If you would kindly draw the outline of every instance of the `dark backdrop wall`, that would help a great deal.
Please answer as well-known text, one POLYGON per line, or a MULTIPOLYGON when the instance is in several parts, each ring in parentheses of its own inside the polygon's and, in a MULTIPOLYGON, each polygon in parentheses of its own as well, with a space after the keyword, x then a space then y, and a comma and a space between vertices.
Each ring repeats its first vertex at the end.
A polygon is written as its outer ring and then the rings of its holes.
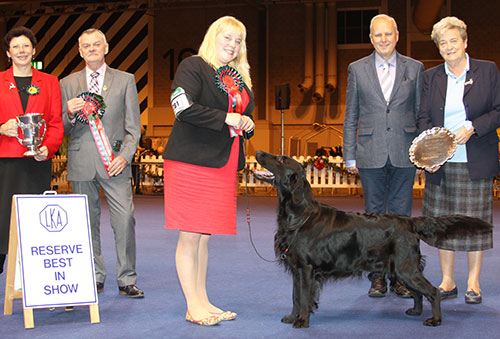
MULTIPOLYGON (((254 114, 257 120, 256 135, 249 144, 249 155, 261 148, 278 154, 281 150, 281 110, 275 109, 275 86, 287 83, 290 87, 290 107, 283 112, 285 129, 284 137, 284 153, 304 155, 312 154, 317 147, 340 145, 342 124, 345 110, 345 96, 348 63, 371 53, 372 47, 365 33, 363 42, 337 45, 335 51, 328 51, 328 42, 331 38, 325 28, 324 42, 326 50, 324 54, 325 70, 328 56, 335 53, 337 84, 333 91, 325 90, 322 100, 314 100, 313 95, 315 87, 300 93, 298 86, 305 80, 306 28, 306 6, 313 7, 312 36, 314 73, 317 71, 316 54, 317 36, 319 24, 316 15, 319 5, 326 9, 334 3, 338 12, 374 11, 391 15, 397 20, 400 36, 397 51, 420 60, 428 67, 442 62, 436 47, 430 40, 429 32, 422 32, 415 28, 412 17, 414 6, 421 0, 305 1, 148 1, 124 1, 119 5, 108 6, 104 0, 102 4, 85 6, 69 5, 57 12, 52 8, 41 8, 36 11, 18 12, 13 16, 3 15, 3 30, 22 24, 34 30, 38 38, 37 59, 43 61, 45 71, 61 77, 84 67, 77 49, 77 38, 84 28, 98 27, 106 33, 111 47, 106 61, 112 66, 135 74, 138 86, 143 124, 148 126, 147 135, 166 141, 170 133, 174 117, 169 101, 171 82, 180 60, 196 52, 209 25, 220 16, 233 15, 245 23, 248 32, 247 43, 252 77, 257 104, 254 114)), ((498 22, 498 2, 494 0, 473 1, 463 0, 443 0, 443 5, 436 17, 454 15, 468 23, 468 52, 471 57, 492 60, 500 66, 500 45, 495 41, 500 34, 498 22)), ((338 18, 325 15, 325 25, 338 18)))

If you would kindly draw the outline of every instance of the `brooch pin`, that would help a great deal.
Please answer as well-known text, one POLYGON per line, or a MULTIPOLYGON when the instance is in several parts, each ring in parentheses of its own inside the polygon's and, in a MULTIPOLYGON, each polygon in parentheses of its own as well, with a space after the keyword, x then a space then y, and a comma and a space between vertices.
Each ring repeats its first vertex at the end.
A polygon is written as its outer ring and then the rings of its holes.
POLYGON ((118 139, 114 141, 112 147, 115 152, 119 152, 123 143, 123 141, 119 139, 118 139))
POLYGON ((26 91, 28 95, 36 95, 40 93, 40 88, 35 85, 30 85, 30 86, 26 88, 26 91))
POLYGON ((9 85, 9 91, 10 89, 14 89, 17 87, 11 82, 9 85))
POLYGON ((469 85, 469 84, 472 85, 473 83, 473 79, 472 78, 470 79, 466 82, 465 81, 464 86, 469 85))

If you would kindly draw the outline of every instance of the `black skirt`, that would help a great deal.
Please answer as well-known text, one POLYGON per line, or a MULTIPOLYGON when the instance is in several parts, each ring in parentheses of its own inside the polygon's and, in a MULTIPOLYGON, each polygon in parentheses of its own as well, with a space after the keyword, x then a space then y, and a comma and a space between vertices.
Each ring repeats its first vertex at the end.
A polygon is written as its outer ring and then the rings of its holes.
POLYGON ((42 161, 37 161, 33 158, 29 157, 23 158, 0 158, 0 250, 0 254, 7 254, 9 237, 11 209, 12 196, 15 194, 40 194, 51 188, 52 168, 52 160, 42 161))

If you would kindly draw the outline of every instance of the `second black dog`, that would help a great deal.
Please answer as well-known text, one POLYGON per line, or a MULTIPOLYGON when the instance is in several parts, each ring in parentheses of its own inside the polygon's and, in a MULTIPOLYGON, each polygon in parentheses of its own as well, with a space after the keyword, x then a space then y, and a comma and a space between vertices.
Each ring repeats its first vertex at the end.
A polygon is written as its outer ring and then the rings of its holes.
POLYGON ((419 243, 419 238, 434 247, 437 240, 452 236, 466 237, 471 234, 479 234, 483 232, 491 232, 492 226, 482 220, 465 216, 421 217, 411 218, 392 215, 345 212, 318 202, 313 195, 302 165, 287 156, 276 156, 259 150, 256 155, 256 160, 269 171, 256 171, 255 175, 258 179, 271 183, 278 191, 278 227, 275 237, 275 255, 282 258, 281 262, 293 277, 293 305, 292 312, 282 318, 282 322, 292 323, 295 328, 308 327, 310 315, 316 308, 320 290, 325 281, 360 275, 364 272, 376 271, 386 273, 393 283, 397 280, 409 289, 414 300, 414 306, 406 311, 406 315, 421 315, 423 306, 422 301, 424 296, 428 299, 432 307, 432 317, 423 321, 424 325, 436 326, 441 324, 440 293, 423 275, 423 263, 419 243))

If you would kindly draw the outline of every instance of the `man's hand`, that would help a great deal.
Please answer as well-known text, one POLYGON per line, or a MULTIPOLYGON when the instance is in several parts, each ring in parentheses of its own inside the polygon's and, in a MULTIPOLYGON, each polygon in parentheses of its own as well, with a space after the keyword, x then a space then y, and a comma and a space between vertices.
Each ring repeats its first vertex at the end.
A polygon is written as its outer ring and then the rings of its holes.
POLYGON ((110 176, 117 176, 121 174, 128 164, 128 162, 122 157, 117 155, 111 163, 109 168, 109 172, 110 176))
POLYGON ((81 98, 74 98, 67 101, 67 108, 66 110, 69 118, 71 121, 74 117, 75 113, 82 109, 84 106, 85 101, 81 98))
POLYGON ((359 172, 356 166, 351 166, 353 167, 348 167, 345 169, 349 172, 347 173, 354 174, 359 174, 359 172))

